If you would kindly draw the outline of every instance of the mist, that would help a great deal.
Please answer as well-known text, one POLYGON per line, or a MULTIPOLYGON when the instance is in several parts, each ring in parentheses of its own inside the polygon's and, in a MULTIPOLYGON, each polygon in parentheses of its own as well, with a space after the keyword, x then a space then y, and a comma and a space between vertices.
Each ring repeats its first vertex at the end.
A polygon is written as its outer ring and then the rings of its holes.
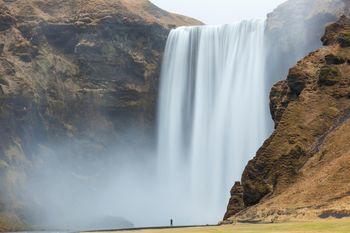
MULTIPOLYGON (((300 58, 321 45, 319 40, 325 24, 336 19, 332 14, 325 12, 312 20, 297 22, 289 27, 274 31, 265 26, 271 22, 243 22, 233 25, 223 26, 183 27, 172 31, 174 49, 171 45, 163 65, 176 63, 179 68, 163 73, 161 81, 166 78, 182 80, 182 83, 167 90, 159 90, 159 105, 163 105, 163 117, 159 106, 157 120, 169 117, 162 123, 158 122, 163 131, 158 133, 159 138, 151 132, 144 133, 137 128, 127 125, 124 131, 118 132, 118 141, 99 139, 99 133, 91 132, 90 138, 77 137, 53 141, 36 141, 29 150, 34 151, 29 161, 30 165, 25 168, 26 177, 21 185, 15 185, 14 194, 19 197, 18 209, 25 220, 33 225, 33 229, 56 230, 84 230, 160 226, 167 226, 172 218, 175 225, 216 224, 222 219, 229 197, 229 189, 234 182, 239 179, 245 166, 268 136, 273 127, 268 111, 268 94, 272 85, 277 81, 285 78, 289 68, 300 58), (206 74, 207 69, 223 71, 210 77, 206 74), (197 82, 190 79, 208 77, 208 82, 197 82), (174 53, 182 49, 187 50, 180 56, 174 53), (179 99, 172 104, 168 100, 175 96, 179 99), (195 88, 194 84, 201 85, 203 92, 195 88), (232 48, 225 43, 234 41, 232 48), (205 43, 206 47, 199 49, 201 43, 205 43), (171 130, 168 122, 175 124, 171 130), (207 90, 207 83, 213 84, 207 90), (224 83, 223 89, 216 89, 224 83), (252 68, 247 70, 248 62, 252 68), (210 120, 202 118, 209 115, 210 120), (252 77, 247 82, 245 77, 252 77), (243 40, 250 42, 240 44, 243 40), (173 120, 174 115, 179 117, 173 120)), ((179 13, 184 13, 213 24, 225 22, 230 23, 249 16, 244 14, 232 19, 228 16, 233 5, 226 6, 225 17, 215 20, 219 13, 212 14, 207 10, 199 10, 198 2, 191 7, 192 12, 198 11, 201 15, 183 11, 176 11, 168 2, 169 8, 179 13)), ((256 9, 260 8, 253 4, 264 1, 250 1, 249 7, 256 9)), ((265 18, 265 8, 263 12, 252 14, 265 18)), ((166 87, 172 86, 172 80, 168 80, 166 87)), ((282 16, 291 19, 294 14, 282 16)), ((313 9, 311 4, 304 9, 313 9)), ((92 118, 91 125, 97 124, 92 118)), ((153 131, 158 126, 154 122, 153 131)))
MULTIPOLYGON (((33 166, 27 171, 27 177, 24 186, 19 186, 15 191, 19 196, 21 201, 26 205, 22 213, 25 219, 32 224, 34 229, 55 230, 77 230, 110 229, 155 226, 167 226, 172 218, 175 225, 209 224, 216 224, 221 218, 222 212, 205 211, 206 204, 200 205, 188 196, 188 192, 184 189, 183 182, 186 177, 175 181, 163 175, 156 148, 150 143, 139 140, 137 131, 129 131, 127 137, 130 145, 114 145, 102 151, 91 151, 85 154, 86 149, 81 140, 42 146, 36 157, 41 159, 32 161, 33 166)), ((177 169, 177 174, 185 174, 186 163, 177 169)), ((223 196, 227 197, 228 192, 223 196)), ((207 199, 203 195, 203 200, 207 199)))
MULTIPOLYGON (((55 145, 43 146, 37 156, 41 161, 33 161, 34 166, 29 173, 26 185, 21 192, 23 201, 29 206, 27 218, 38 229, 86 229, 125 228, 136 226, 162 225, 167 223, 169 217, 165 217, 163 222, 152 213, 159 199, 156 195, 156 184, 155 152, 154 148, 136 143, 132 146, 115 145, 101 153, 83 154, 86 148, 82 148, 80 140, 66 143, 59 143, 55 145)), ((127 136, 130 141, 136 142, 136 133, 130 131, 127 136)))

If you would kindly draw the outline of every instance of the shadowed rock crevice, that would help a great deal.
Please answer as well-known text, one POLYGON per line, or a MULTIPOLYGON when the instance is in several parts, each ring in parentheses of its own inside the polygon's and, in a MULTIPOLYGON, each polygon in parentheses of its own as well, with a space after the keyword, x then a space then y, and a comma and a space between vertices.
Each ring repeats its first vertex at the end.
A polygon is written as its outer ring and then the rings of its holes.
POLYGON ((226 220, 230 217, 238 213, 244 209, 245 208, 243 198, 243 187, 240 182, 236 182, 232 188, 230 193, 231 197, 227 208, 227 212, 225 213, 224 220, 226 220))

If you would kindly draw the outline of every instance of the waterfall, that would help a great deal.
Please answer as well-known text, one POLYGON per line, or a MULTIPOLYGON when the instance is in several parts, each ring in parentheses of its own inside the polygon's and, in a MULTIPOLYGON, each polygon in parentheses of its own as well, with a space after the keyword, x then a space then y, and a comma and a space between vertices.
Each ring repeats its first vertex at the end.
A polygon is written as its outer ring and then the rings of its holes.
POLYGON ((159 179, 163 193, 167 198, 167 203, 169 210, 166 214, 178 219, 182 224, 205 223, 216 223, 224 214, 229 197, 229 191, 235 181, 240 179, 243 170, 248 161, 252 158, 267 136, 268 130, 268 121, 266 111, 268 94, 265 86, 264 21, 252 20, 231 25, 215 26, 182 27, 172 30, 167 41, 162 67, 158 119, 158 135, 159 179))

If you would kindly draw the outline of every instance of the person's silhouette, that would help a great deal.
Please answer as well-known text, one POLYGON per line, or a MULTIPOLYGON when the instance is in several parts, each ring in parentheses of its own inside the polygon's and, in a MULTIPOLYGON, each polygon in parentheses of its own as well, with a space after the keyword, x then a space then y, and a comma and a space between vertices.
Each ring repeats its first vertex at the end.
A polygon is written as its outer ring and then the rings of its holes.
POLYGON ((170 226, 173 226, 173 219, 170 219, 170 226))

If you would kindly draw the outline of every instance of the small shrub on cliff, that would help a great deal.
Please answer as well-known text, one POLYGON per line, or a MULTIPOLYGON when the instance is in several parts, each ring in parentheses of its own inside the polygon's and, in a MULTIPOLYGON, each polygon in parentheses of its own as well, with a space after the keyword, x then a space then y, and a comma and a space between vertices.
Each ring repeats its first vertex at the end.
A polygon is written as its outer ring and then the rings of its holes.
POLYGON ((334 85, 338 82, 340 74, 339 69, 333 66, 325 66, 321 68, 320 73, 318 84, 321 86, 330 86, 334 85))

